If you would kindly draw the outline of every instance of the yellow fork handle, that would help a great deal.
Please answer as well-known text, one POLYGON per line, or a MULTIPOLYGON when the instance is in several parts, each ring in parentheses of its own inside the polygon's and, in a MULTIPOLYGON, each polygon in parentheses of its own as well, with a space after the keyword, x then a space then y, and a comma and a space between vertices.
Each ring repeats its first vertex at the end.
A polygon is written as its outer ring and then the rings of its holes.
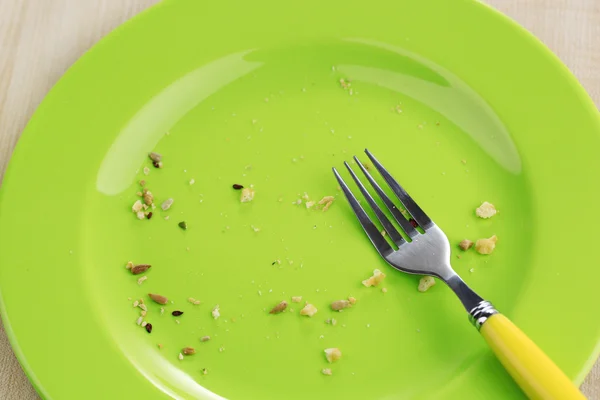
POLYGON ((583 395, 565 374, 551 361, 549 357, 526 336, 521 330, 502 314, 493 314, 480 326, 480 332, 505 368, 530 399, 559 400, 586 399, 583 395))

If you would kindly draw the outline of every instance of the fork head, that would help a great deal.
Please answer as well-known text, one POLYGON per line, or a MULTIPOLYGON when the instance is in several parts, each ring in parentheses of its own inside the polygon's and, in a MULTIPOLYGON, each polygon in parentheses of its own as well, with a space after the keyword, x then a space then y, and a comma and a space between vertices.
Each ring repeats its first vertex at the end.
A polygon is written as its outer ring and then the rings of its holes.
POLYGON ((335 168, 333 172, 359 221, 370 240, 380 254, 390 265, 399 270, 407 273, 437 276, 447 282, 456 275, 450 265, 450 247, 448 239, 442 230, 434 223, 374 156, 369 151, 364 150, 368 157, 409 215, 408 219, 381 188, 355 155, 354 160, 374 190, 393 218, 394 222, 389 219, 347 162, 344 163, 383 229, 383 232, 369 216, 335 168), (406 237, 402 236, 399 229, 403 231, 406 237))

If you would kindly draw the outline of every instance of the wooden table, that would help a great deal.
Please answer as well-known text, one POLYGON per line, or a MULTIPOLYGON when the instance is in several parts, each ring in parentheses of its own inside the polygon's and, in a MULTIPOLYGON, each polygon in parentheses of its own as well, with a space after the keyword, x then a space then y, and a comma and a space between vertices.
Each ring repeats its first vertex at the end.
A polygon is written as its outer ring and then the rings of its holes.
MULTIPOLYGON (((159 0, 0 0, 0 181, 13 149, 29 118, 45 95, 70 65, 103 36, 132 16, 159 0)), ((593 98, 597 106, 600 106, 600 0, 486 0, 491 4, 521 23, 549 46, 575 74, 593 98)), ((0 398, 6 400, 26 400, 38 398, 21 369, 13 354, 4 332, 0 326, 0 398)), ((588 377, 582 388, 588 398, 600 400, 600 362, 588 377)))

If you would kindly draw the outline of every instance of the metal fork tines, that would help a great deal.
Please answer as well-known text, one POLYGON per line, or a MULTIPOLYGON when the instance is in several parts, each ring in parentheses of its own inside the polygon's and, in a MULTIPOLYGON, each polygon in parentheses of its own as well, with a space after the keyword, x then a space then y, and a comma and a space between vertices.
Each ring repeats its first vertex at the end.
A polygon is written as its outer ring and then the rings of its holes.
POLYGON ((369 151, 364 151, 379 173, 411 218, 407 219, 400 210, 379 185, 358 158, 354 157, 356 163, 393 218, 391 221, 347 162, 344 163, 353 179, 375 215, 390 241, 383 234, 361 205, 359 201, 334 167, 333 172, 359 221, 370 240, 382 257, 395 268, 404 272, 415 274, 432 275, 444 280, 455 292, 469 311, 482 301, 460 278, 450 266, 450 247, 448 239, 441 229, 433 222, 407 192, 369 151), (401 231, 405 234, 408 240, 402 236, 401 231), (418 231, 417 226, 421 228, 422 232, 418 231))

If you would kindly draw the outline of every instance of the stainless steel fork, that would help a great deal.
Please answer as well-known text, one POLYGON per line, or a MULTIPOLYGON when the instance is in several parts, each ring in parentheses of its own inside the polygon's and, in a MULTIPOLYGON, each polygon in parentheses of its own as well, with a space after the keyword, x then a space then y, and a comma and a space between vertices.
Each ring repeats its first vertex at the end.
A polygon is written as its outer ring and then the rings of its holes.
POLYGON ((498 358, 527 396, 533 399, 581 399, 585 398, 566 375, 512 322, 493 307, 491 303, 483 299, 468 286, 450 266, 450 244, 445 234, 427 215, 404 189, 369 151, 365 150, 366 154, 412 219, 407 219, 396 205, 380 187, 356 156, 354 160, 397 224, 410 240, 405 240, 394 224, 385 214, 347 162, 344 163, 379 222, 387 234, 387 239, 371 219, 335 168, 333 172, 359 221, 370 240, 382 257, 395 269, 412 274, 431 275, 443 280, 455 293, 467 311, 474 326, 478 329, 498 358), (423 233, 418 230, 417 226, 422 227, 423 233))

